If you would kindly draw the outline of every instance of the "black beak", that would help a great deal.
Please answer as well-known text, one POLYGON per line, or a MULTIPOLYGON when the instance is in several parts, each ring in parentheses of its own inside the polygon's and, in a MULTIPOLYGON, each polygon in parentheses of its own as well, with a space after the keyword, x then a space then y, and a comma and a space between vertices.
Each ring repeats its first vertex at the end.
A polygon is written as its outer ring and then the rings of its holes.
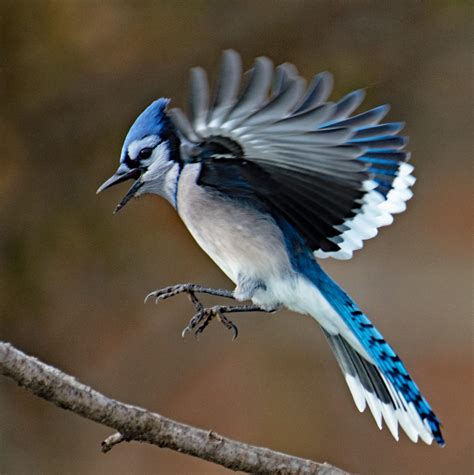
POLYGON ((125 173, 116 173, 107 180, 98 188, 96 192, 97 194, 117 184, 121 183, 130 179, 138 179, 141 175, 141 169, 135 168, 125 173))
POLYGON ((113 211, 114 215, 116 213, 126 205, 131 198, 133 198, 138 189, 142 187, 144 183, 140 180, 136 180, 135 182, 113 211))
POLYGON ((135 182, 114 210, 114 214, 124 207, 127 202, 132 198, 138 190, 143 184, 139 179, 142 173, 142 169, 136 168, 124 173, 116 173, 102 184, 98 189, 96 193, 98 194, 106 189, 130 179, 135 179, 135 182))

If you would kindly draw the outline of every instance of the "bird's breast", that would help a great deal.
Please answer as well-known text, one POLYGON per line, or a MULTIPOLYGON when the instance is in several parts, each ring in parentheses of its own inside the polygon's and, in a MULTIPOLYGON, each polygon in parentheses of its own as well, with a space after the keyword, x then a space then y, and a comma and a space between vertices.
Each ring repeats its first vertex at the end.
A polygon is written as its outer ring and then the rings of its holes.
POLYGON ((226 196, 214 189, 197 185, 196 181, 200 171, 200 163, 185 166, 182 172, 178 185, 177 205, 178 213, 196 241, 236 285, 242 277, 258 279, 264 282, 288 274, 292 270, 282 233, 272 217, 248 205, 226 196))

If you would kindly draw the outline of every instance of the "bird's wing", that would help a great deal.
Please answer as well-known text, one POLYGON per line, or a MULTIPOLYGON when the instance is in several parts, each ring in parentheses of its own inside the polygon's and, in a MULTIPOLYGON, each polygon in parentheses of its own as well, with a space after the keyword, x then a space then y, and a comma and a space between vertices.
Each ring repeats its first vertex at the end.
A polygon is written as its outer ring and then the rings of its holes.
POLYGON ((316 75, 308 87, 291 64, 285 63, 274 69, 270 60, 264 57, 257 58, 252 69, 245 74, 245 85, 240 91, 241 71, 241 58, 234 50, 224 51, 221 70, 214 97, 211 103, 206 73, 202 68, 191 69, 190 120, 178 109, 171 110, 170 114, 182 138, 184 159, 204 162, 201 184, 221 189, 230 188, 254 195, 290 223, 302 234, 317 257, 351 258, 354 250, 361 248, 364 240, 375 236, 379 227, 392 223, 392 215, 406 210, 405 202, 413 195, 410 189, 416 179, 411 174, 413 167, 406 163, 410 155, 404 150, 407 140, 398 134, 405 124, 397 122, 379 123, 390 109, 384 105, 356 115, 351 115, 364 99, 363 90, 354 91, 335 103, 327 101, 332 88, 332 76, 326 72, 316 75))

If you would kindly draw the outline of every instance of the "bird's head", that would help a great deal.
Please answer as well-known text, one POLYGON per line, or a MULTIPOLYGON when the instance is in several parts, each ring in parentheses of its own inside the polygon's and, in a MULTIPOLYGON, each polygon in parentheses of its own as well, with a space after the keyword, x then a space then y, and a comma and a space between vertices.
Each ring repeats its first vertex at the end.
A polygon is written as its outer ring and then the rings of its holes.
POLYGON ((112 186, 131 179, 135 180, 132 186, 117 206, 115 212, 119 211, 132 198, 148 193, 153 193, 164 197, 174 205, 177 179, 179 167, 178 163, 171 157, 176 149, 176 137, 173 126, 166 110, 169 100, 161 98, 155 101, 139 115, 130 129, 124 141, 120 159, 120 164, 115 174, 103 183, 96 192, 98 193, 112 186))

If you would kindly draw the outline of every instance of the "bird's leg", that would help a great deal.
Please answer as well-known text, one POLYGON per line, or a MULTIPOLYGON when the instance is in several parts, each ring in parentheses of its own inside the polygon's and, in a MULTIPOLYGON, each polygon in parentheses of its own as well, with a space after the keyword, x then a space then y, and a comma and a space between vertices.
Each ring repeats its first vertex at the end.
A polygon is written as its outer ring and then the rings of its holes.
POLYGON ((189 297, 197 312, 191 319, 189 323, 183 330, 182 334, 183 338, 187 333, 192 331, 196 337, 204 331, 212 320, 216 318, 228 329, 232 331, 234 340, 238 335, 238 330, 236 325, 224 315, 227 313, 248 312, 266 312, 270 313, 275 311, 279 308, 265 308, 254 304, 237 306, 216 305, 212 307, 204 307, 200 300, 197 298, 196 293, 201 293, 228 298, 234 298, 234 292, 229 290, 204 287, 196 284, 179 284, 172 286, 166 287, 152 292, 146 296, 145 302, 150 298, 155 298, 155 303, 185 292, 189 297))
POLYGON ((201 293, 228 298, 234 298, 234 292, 229 290, 221 289, 210 288, 202 286, 195 284, 187 283, 189 284, 180 284, 159 289, 152 292, 145 297, 145 303, 149 298, 154 298, 156 303, 161 300, 164 300, 174 296, 182 293, 186 293, 189 295, 197 293, 201 293))

